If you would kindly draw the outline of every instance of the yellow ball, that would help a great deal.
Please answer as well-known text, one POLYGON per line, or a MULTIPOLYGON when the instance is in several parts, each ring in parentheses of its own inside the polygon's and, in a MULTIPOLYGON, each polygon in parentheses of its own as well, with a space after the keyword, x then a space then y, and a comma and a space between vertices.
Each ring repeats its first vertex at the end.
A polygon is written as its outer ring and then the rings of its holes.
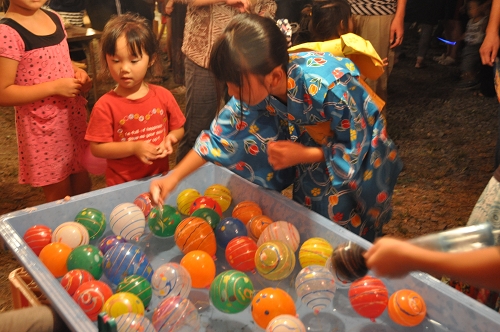
POLYGON ((312 265, 316 265, 325 266, 326 260, 331 256, 333 252, 333 248, 324 238, 315 237, 307 240, 303 243, 299 250, 299 261, 302 268, 312 265))
POLYGON ((102 312, 105 312, 109 315, 114 318, 124 314, 133 313, 139 315, 144 315, 144 307, 143 303, 137 295, 127 292, 121 292, 113 295, 106 301, 102 309, 102 312))
POLYGON ((177 207, 179 211, 180 212, 184 215, 189 215, 190 208, 192 204, 197 198, 201 196, 201 195, 196 189, 190 188, 182 191, 181 192, 177 197, 177 207))
POLYGON ((209 197, 217 201, 219 204, 223 212, 227 210, 228 209, 230 205, 232 200, 231 191, 226 187, 222 185, 218 184, 215 184, 210 186, 205 190, 204 195, 205 196, 209 197))

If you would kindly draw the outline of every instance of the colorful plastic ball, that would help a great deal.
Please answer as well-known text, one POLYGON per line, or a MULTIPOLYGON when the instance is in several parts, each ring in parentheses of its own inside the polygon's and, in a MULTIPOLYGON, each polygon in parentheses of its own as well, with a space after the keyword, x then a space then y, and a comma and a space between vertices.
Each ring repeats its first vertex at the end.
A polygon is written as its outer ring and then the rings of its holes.
POLYGON ((258 248, 254 240, 246 236, 241 236, 233 239, 229 242, 226 248, 225 253, 226 260, 233 269, 244 272, 249 271, 255 271, 255 254, 258 248))
POLYGON ((180 192, 176 199, 177 207, 177 208, 181 214, 185 215, 189 215, 189 211, 192 204, 197 198, 201 196, 201 195, 197 190, 192 188, 188 188, 180 192))
POLYGON ((107 236, 101 240, 98 246, 99 250, 101 251, 103 255, 113 246, 120 243, 125 243, 127 242, 123 237, 115 235, 110 235, 108 236, 107 236))
POLYGON ((317 265, 311 265, 302 269, 298 274, 295 280, 295 288, 297 295, 301 300, 305 304, 316 313, 317 313, 332 303, 336 290, 335 282, 332 274, 326 267, 317 265))
POLYGON ((174 234, 175 242, 181 251, 186 254, 194 250, 202 250, 206 252, 211 256, 215 256, 217 248, 217 243, 214 231, 208 223, 204 219, 196 217, 186 217, 177 227, 174 234))
POLYGON ((239 313, 248 307, 252 301, 254 290, 253 284, 247 275, 241 271, 229 270, 219 274, 213 281, 210 287, 209 296, 212 304, 219 310, 225 313, 239 313))
POLYGON ((72 251, 68 257, 67 262, 67 266, 68 270, 81 269, 85 270, 92 274, 95 279, 99 279, 103 273, 103 256, 99 249, 92 245, 84 245, 76 248, 72 251))
POLYGON ((300 319, 295 316, 284 314, 285 315, 280 315, 272 319, 269 323, 266 328, 266 332, 307 332, 306 328, 300 319))
POLYGON ((247 231, 244 223, 240 220, 232 217, 228 217, 221 220, 215 229, 215 235, 217 244, 222 248, 226 248, 229 242, 236 237, 243 236, 247 236, 247 231))
POLYGON ((426 314, 426 305, 424 300, 417 292, 407 289, 402 289, 393 293, 389 299, 388 306, 388 313, 390 318, 397 324, 407 327, 411 327, 419 325, 425 318, 426 314))
POLYGON ((113 295, 107 300, 102 308, 102 312, 106 312, 110 316, 114 318, 124 314, 130 313, 134 313, 139 315, 143 315, 145 309, 142 301, 135 295, 131 293, 125 292, 120 292, 113 295))
POLYGON ((240 220, 246 225, 253 217, 262 215, 263 214, 262 210, 258 204, 252 201, 242 201, 235 206, 232 212, 232 217, 240 220))
POLYGON ((115 318, 117 332, 156 332, 155 328, 150 320, 142 315, 140 315, 133 313, 128 313, 119 316, 115 318))
POLYGON ((198 217, 203 219, 214 229, 216 228, 221 219, 220 215, 214 210, 209 208, 200 208, 196 210, 191 214, 191 217, 198 217))
POLYGON ((151 300, 152 296, 152 288, 150 282, 145 279, 144 277, 136 275, 129 275, 120 282, 117 287, 116 292, 126 292, 131 293, 137 296, 143 303, 144 307, 148 306, 151 300))
POLYGON ((89 236, 91 240, 98 238, 103 234, 106 228, 106 218, 104 214, 99 210, 92 208, 85 208, 79 212, 75 217, 75 221, 83 225, 88 231, 89 236))
POLYGON ((86 228, 82 224, 75 222, 70 221, 60 224, 52 233, 52 242, 59 242, 64 243, 71 247, 71 248, 75 248, 81 245, 85 245, 89 243, 89 234, 86 228))
POLYGON ((113 284, 117 285, 126 277, 130 275, 138 275, 143 277, 150 282, 154 271, 145 254, 139 247, 130 243, 119 243, 108 250, 104 256, 103 265, 104 274, 113 284))
POLYGON ((190 215, 195 211, 200 208, 208 208, 214 210, 222 219, 222 210, 218 202, 212 198, 205 196, 200 196, 191 204, 189 212, 190 215))
POLYGON ((329 257, 326 262, 325 266, 332 274, 335 280, 335 282, 337 289, 344 289, 349 288, 352 282, 350 280, 346 279, 344 275, 339 275, 337 271, 333 269, 333 266, 331 262, 333 257, 329 257))
POLYGON ((52 230, 48 227, 44 225, 35 225, 27 229, 23 236, 23 239, 36 255, 38 256, 43 248, 51 242, 52 236, 52 230))
POLYGON ((73 296, 76 291, 80 285, 86 282, 95 280, 93 276, 88 271, 81 269, 76 269, 67 272, 62 278, 60 282, 61 286, 67 291, 70 296, 73 296))
POLYGON ((99 314, 106 301, 113 295, 111 288, 105 283, 101 281, 90 281, 82 284, 76 291, 73 296, 73 298, 75 301, 85 313, 92 321, 96 321, 99 314))
POLYGON ((300 235, 296 227, 292 224, 286 221, 277 221, 272 223, 267 227, 263 231, 257 242, 258 247, 265 242, 273 240, 279 240, 284 242, 289 245, 291 249, 295 252, 298 250, 300 242, 300 235))
POLYGON ((334 250, 330 262, 332 265, 331 269, 337 274, 340 279, 349 281, 350 282, 354 281, 366 275, 368 271, 363 255, 366 250, 350 240, 349 242, 343 243, 337 246, 334 250))
POLYGON ((107 159, 103 158, 95 157, 92 153, 90 149, 90 145, 87 145, 81 157, 80 161, 83 168, 87 170, 90 174, 99 175, 104 175, 107 167, 107 159))
POLYGON ((300 247, 298 256, 300 264, 302 268, 312 265, 318 265, 325 266, 327 259, 332 255, 333 249, 329 242, 322 238, 315 237, 307 240, 300 247))
POLYGON ((188 253, 181 259, 180 264, 182 266, 186 269, 191 277, 192 285, 193 288, 208 288, 215 277, 216 272, 216 268, 215 263, 211 255, 201 250, 195 250, 188 253))
POLYGON ((205 190, 204 195, 205 196, 210 197, 216 200, 219 204, 223 212, 227 210, 228 209, 230 205, 232 200, 231 191, 226 187, 222 185, 218 184, 215 184, 210 186, 205 190))
POLYGON ((293 298, 285 291, 279 288, 268 287, 263 289, 256 294, 252 300, 251 309, 252 316, 256 324, 264 330, 272 320, 278 316, 286 314, 294 316, 296 315, 296 309, 293 298))
POLYGON ((151 232, 156 236, 162 238, 169 237, 173 236, 177 227, 181 222, 182 218, 179 212, 173 207, 169 205, 164 205, 161 210, 156 207, 152 209, 149 215, 148 220, 148 226, 151 232))
POLYGON ((115 207, 112 211, 110 215, 110 226, 114 234, 121 236, 128 241, 132 240, 137 242, 142 235, 143 235, 146 221, 143 213, 141 209, 136 205, 132 203, 122 203, 115 207))
POLYGON ((156 308, 152 317, 152 323, 157 332, 183 331, 188 332, 200 331, 201 325, 199 315, 196 308, 189 299, 178 297, 168 297, 161 302, 156 308))
POLYGON ((290 247, 285 243, 281 241, 268 241, 259 246, 255 254, 255 264, 257 272, 266 279, 271 280, 280 280, 284 279, 290 275, 295 267, 296 259, 294 254, 290 247))
POLYGON ((349 300, 354 310, 360 315, 373 321, 383 313, 388 304, 388 291, 384 283, 380 279, 370 276, 366 276, 353 282, 350 286, 348 293, 349 300))
POLYGON ((146 219, 148 217, 150 212, 153 207, 152 198, 150 193, 148 192, 144 192, 139 195, 134 199, 133 203, 139 207, 143 213, 146 219))
POLYGON ((156 269, 152 277, 151 283, 154 295, 162 299, 171 296, 179 296, 182 298, 187 298, 191 290, 192 284, 191 277, 186 268, 179 264, 172 262, 163 264, 156 269))
POLYGON ((47 267, 47 269, 51 272, 53 276, 57 278, 61 277, 68 272, 66 263, 69 255, 73 249, 67 245, 63 243, 50 243, 41 250, 39 257, 40 261, 47 267))
POLYGON ((248 236, 254 240, 255 241, 257 242, 265 228, 267 228, 273 221, 270 217, 263 215, 252 217, 246 225, 248 236))

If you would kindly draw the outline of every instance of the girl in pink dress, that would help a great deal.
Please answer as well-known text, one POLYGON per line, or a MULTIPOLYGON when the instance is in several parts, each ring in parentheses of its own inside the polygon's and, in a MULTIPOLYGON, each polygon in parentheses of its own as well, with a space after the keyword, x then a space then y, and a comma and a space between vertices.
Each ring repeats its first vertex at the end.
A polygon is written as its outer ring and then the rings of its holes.
POLYGON ((15 106, 19 162, 19 183, 29 183, 34 187, 42 187, 48 202, 89 191, 91 182, 87 171, 82 167, 80 160, 85 148, 84 136, 86 128, 86 100, 81 96, 91 88, 91 81, 86 72, 73 67, 70 58, 66 35, 62 21, 57 14, 40 9, 46 1, 11 0, 5 16, 0 22, 0 88, 0 106, 15 106))

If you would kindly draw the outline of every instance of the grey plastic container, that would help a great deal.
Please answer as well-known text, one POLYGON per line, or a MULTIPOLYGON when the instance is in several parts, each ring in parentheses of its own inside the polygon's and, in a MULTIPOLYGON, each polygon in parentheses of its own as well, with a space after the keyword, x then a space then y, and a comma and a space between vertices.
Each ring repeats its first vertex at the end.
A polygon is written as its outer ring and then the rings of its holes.
MULTIPOLYGON (((470 331, 483 332, 500 331, 500 314, 492 310, 425 273, 413 273, 405 278, 394 280, 383 279, 390 293, 405 288, 418 292, 427 302, 427 318, 419 325, 412 328, 399 326, 391 321, 386 311, 374 322, 360 316, 351 308, 346 289, 338 289, 332 304, 316 315, 298 300, 293 285, 300 266, 297 259, 296 267, 290 278, 277 282, 268 281, 256 274, 248 273, 257 291, 270 286, 283 288, 296 300, 297 312, 309 331, 358 331, 362 332, 375 331, 470 331)), ((73 331, 97 331, 97 325, 87 317, 40 261, 23 240, 22 236, 29 227, 38 224, 44 224, 54 229, 61 223, 72 220, 81 209, 91 207, 101 210, 109 220, 110 211, 120 203, 131 202, 140 194, 148 191, 150 179, 143 179, 73 197, 69 200, 45 204, 0 216, 0 233, 5 242, 50 300, 54 307, 73 331)), ((312 237, 323 237, 334 247, 346 241, 353 241, 365 248, 370 247, 370 243, 274 191, 266 190, 243 179, 223 168, 207 164, 185 180, 168 199, 166 203, 175 207, 177 194, 186 188, 195 188, 202 194, 207 187, 217 183, 227 186, 232 192, 233 202, 225 215, 229 216, 234 205, 244 200, 253 200, 262 207, 264 214, 275 220, 285 220, 294 224, 300 232, 301 243, 312 237)), ((252 320, 250 307, 238 314, 224 314, 209 304, 208 290, 193 289, 189 297, 198 309, 201 319, 202 331, 262 331, 252 320)), ((160 239, 150 235, 146 225, 146 233, 138 243, 145 251, 154 268, 168 261, 179 262, 183 255, 172 238, 160 239)), ((225 261, 223 250, 218 247, 217 274, 230 268, 225 261)), ((145 315, 150 318, 159 300, 153 297, 145 315)), ((112 234, 109 225, 102 237, 112 234)), ((100 242, 95 240, 90 243, 96 245, 100 242)))

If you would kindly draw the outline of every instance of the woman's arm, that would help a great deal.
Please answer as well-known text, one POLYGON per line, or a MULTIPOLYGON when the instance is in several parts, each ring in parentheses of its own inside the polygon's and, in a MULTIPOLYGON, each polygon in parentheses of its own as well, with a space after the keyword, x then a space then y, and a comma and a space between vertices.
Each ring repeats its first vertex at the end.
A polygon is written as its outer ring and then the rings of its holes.
POLYGON ((58 95, 66 97, 75 97, 81 93, 82 85, 78 79, 74 78, 63 78, 48 82, 27 86, 15 85, 15 79, 18 67, 18 62, 8 58, 0 57, 0 106, 18 106, 31 103, 53 95, 58 95))
POLYGON ((500 23, 500 0, 493 0, 488 23, 486 30, 486 35, 480 49, 480 52, 482 63, 488 65, 493 66, 500 46, 500 39, 499 35, 500 23))

